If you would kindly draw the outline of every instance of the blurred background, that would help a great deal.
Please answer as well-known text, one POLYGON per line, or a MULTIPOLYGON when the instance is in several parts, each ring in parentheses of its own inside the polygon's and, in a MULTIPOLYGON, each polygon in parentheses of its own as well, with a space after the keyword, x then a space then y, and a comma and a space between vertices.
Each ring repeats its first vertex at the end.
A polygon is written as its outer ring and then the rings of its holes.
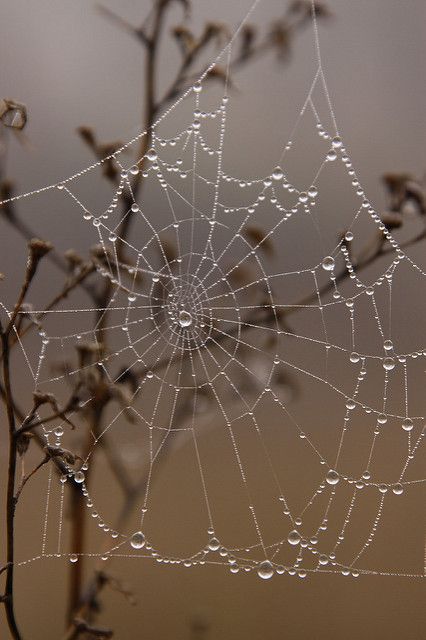
MULTIPOLYGON (((114 560, 106 569, 124 588, 104 589, 99 623, 114 629, 116 638, 214 639, 397 638, 418 639, 424 637, 424 581, 420 578, 378 576, 351 578, 329 574, 309 574, 305 581, 285 574, 264 582, 253 572, 233 575, 224 566, 170 566, 149 559, 114 560), (125 589, 138 601, 133 607, 119 591, 125 589)), ((144 99, 144 71, 140 44, 104 16, 95 2, 3 1, 0 28, 0 97, 14 98, 28 106, 28 123, 21 137, 7 135, 4 175, 14 181, 17 194, 57 182, 93 163, 93 156, 76 131, 82 124, 93 128, 100 141, 129 140, 139 133, 144 99)), ((422 0, 326 1, 332 17, 319 24, 323 62, 341 135, 370 202, 380 214, 388 208, 382 174, 393 172, 424 178, 426 117, 424 77, 426 6, 422 0)), ((269 174, 275 166, 309 89, 316 67, 313 34, 309 24, 292 38, 289 56, 281 62, 272 51, 233 74, 224 153, 224 172, 249 180, 269 174)), ((150 537, 167 553, 184 556, 205 543, 206 522, 198 478, 194 476, 192 444, 185 441, 174 450, 154 482, 150 537)), ((275 253, 263 257, 269 274, 316 265, 334 247, 356 211, 347 173, 335 167, 324 179, 318 210, 322 242, 311 224, 296 222, 275 238, 275 253)), ((392 500, 362 566, 374 570, 419 574, 424 572, 425 518, 423 482, 406 489, 397 504, 392 500)), ((51 558, 24 565, 16 571, 16 609, 25 639, 61 638, 70 568, 68 560, 51 558)), ((222 536, 230 547, 252 544, 229 446, 215 415, 201 415, 200 446, 207 466, 212 503, 216 505, 222 536)), ((257 415, 295 511, 305 504, 325 473, 296 438, 288 438, 283 414, 263 402, 257 415)), ((341 429, 342 403, 321 386, 295 374, 282 391, 284 400, 310 438, 331 458, 341 429)), ((55 192, 18 202, 20 217, 63 252, 71 246, 84 256, 97 239, 69 202, 55 192)), ((424 277, 404 264, 394 282, 392 305, 393 340, 400 354, 423 348, 424 277)), ((17 560, 30 559, 39 553, 44 520, 48 473, 44 468, 24 491, 17 518, 17 560)), ((258 455, 259 444, 246 435, 246 422, 236 426, 268 540, 276 540, 278 527, 272 504, 273 489, 258 455)), ((12 307, 25 265, 26 245, 13 227, 0 220, 0 271, 6 275, 0 298, 7 308, 12 307)), ((306 185, 320 157, 314 119, 308 118, 294 142, 294 153, 284 168, 296 183, 306 185)), ((249 2, 197 1, 189 25, 198 34, 206 21, 226 23, 233 31, 250 8, 249 2)), ((374 470, 375 477, 391 484, 406 455, 406 441, 395 427, 381 443, 374 470)), ((360 477, 370 441, 371 427, 359 411, 343 459, 346 474, 360 477)), ((167 87, 178 66, 177 44, 168 35, 171 26, 182 23, 182 9, 177 2, 169 14, 160 56, 159 90, 167 87)), ((377 509, 377 495, 364 493, 360 510, 349 528, 347 559, 354 556, 367 536, 377 509)), ((102 513, 113 514, 120 510, 122 495, 110 477, 106 461, 101 457, 92 489, 102 513)), ((79 196, 94 210, 101 210, 109 202, 110 190, 96 170, 77 183, 79 196)), ((63 274, 45 265, 29 299, 39 309, 63 283, 63 274)), ((281 343, 287 359, 324 377, 324 352, 281 343)), ((409 366, 410 409, 417 417, 424 414, 424 367, 422 357, 409 366)), ((358 351, 381 351, 378 336, 373 337, 372 310, 360 305, 357 329, 358 351)), ((262 0, 249 19, 261 32, 285 11, 285 1, 262 0)), ((132 24, 140 24, 149 10, 148 1, 101 2, 132 24)), ((132 473, 136 474, 143 459, 134 453, 135 435, 131 428, 122 428, 113 443, 123 451, 132 473)), ((299 280, 276 288, 277 300, 284 305, 312 292, 312 281, 299 280)), ((348 345, 350 329, 347 317, 331 312, 326 318, 333 343, 348 345)), ((292 320, 291 330, 321 339, 320 316, 302 312, 292 320)), ((159 229, 171 222, 155 187, 142 197, 159 229)), ((162 134, 171 135, 189 122, 191 105, 183 105, 167 116, 162 134)), ((353 386, 353 371, 336 357, 331 363, 332 375, 344 389, 353 386)), ((413 213, 396 233, 402 242, 422 230, 423 221, 413 213)), ((26 409, 33 384, 17 357, 20 399, 26 409)), ((374 407, 383 399, 382 375, 373 370, 367 397, 374 407)), ((332 519, 330 535, 335 537, 350 499, 350 492, 341 496, 332 519)), ((361 250, 375 232, 374 225, 360 221, 355 229, 356 248, 361 250)), ((62 325, 53 318, 48 335, 64 332, 69 321, 73 331, 84 330, 85 319, 73 317, 62 325)), ((371 283, 390 264, 390 256, 376 261, 362 276, 371 283)), ((390 404, 399 415, 403 403, 400 381, 390 388, 390 404)), ((102 543, 96 527, 88 528, 87 553, 97 553, 102 543)), ((409 256, 425 271, 424 243, 417 243, 408 249, 409 256)), ((420 448, 408 479, 424 478, 424 451, 420 448)), ((220 99, 223 88, 216 83, 202 95, 208 105, 220 99)), ((269 230, 277 214, 266 209, 255 223, 269 230)), ((49 543, 57 535, 58 515, 53 509, 49 522, 49 543)), ((88 301, 79 296, 66 302, 65 308, 88 306, 88 301)), ((379 312, 387 319, 387 296, 378 297, 379 312)), ((6 469, 6 442, 2 428, 1 469, 6 469)), ((9 638, 3 611, 0 611, 1 637, 9 638)), ((200 160, 200 174, 214 175, 207 161, 200 160)), ((64 545, 70 542, 65 502, 64 545)), ((39 345, 31 344, 28 351, 37 363, 39 345)), ((57 510, 59 486, 55 483, 52 496, 57 510)), ((97 562, 93 558, 85 567, 88 576, 97 562)), ((318 96, 319 107, 326 113, 324 101, 318 96)))

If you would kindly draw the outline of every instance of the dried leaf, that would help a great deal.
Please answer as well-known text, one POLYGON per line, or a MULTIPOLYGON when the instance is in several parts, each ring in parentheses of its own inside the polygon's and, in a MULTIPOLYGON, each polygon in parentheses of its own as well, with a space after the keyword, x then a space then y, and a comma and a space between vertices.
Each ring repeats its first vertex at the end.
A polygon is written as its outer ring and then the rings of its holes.
POLYGON ((22 457, 27 451, 30 443, 31 435, 27 433, 24 432, 17 437, 17 441, 16 443, 18 454, 22 457))
POLYGON ((240 37, 240 51, 239 56, 243 59, 249 56, 252 52, 257 32, 254 26, 248 24, 243 26, 240 37))
POLYGON ((403 223, 402 214, 395 212, 389 212, 382 214, 381 219, 382 223, 386 226, 387 229, 391 229, 400 228, 403 223))
POLYGON ((273 254, 273 245, 271 240, 265 232, 259 227, 251 226, 245 227, 244 234, 247 239, 253 243, 267 254, 273 254))
POLYGON ((96 138, 94 132, 92 128, 87 126, 81 126, 77 128, 77 132, 88 146, 97 152, 97 145, 96 138))
POLYGON ((290 52, 291 34, 289 27, 284 20, 274 22, 272 25, 270 31, 269 37, 272 47, 276 49, 277 55, 280 61, 286 60, 290 52))
POLYGON ((25 126, 27 122, 27 110, 25 105, 12 99, 0 99, 0 118, 4 126, 17 130, 22 130, 25 126))
MULTIPOLYGON (((289 14, 296 14, 303 19, 311 18, 312 12, 312 5, 311 0, 293 0, 288 9, 289 14)), ((326 4, 324 2, 316 1, 314 4, 315 10, 315 14, 317 18, 327 18, 332 15, 326 4)))
POLYGON ((170 241, 160 236, 161 250, 160 248, 161 254, 161 259, 165 259, 168 263, 174 262, 177 258, 177 253, 175 245, 170 241))
POLYGON ((190 30, 184 26, 180 25, 173 28, 172 33, 179 45, 185 57, 189 53, 194 49, 196 44, 196 40, 194 36, 190 30))

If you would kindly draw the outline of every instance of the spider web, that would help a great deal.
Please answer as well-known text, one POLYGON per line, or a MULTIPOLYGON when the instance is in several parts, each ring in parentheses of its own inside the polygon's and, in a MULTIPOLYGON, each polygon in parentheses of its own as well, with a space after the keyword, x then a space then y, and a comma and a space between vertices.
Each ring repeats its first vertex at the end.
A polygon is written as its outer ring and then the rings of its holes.
MULTIPOLYGON (((32 309, 30 315, 39 325, 39 343, 33 351, 20 342, 35 388, 64 399, 70 388, 83 388, 78 410, 95 414, 99 399, 92 391, 102 377, 110 402, 100 432, 90 431, 89 453, 58 480, 50 469, 39 554, 21 564, 47 557, 67 557, 73 563, 79 559, 63 538, 64 505, 70 480, 79 485, 100 537, 89 557, 151 558, 176 565, 221 564, 233 572, 256 571, 262 579, 285 573, 303 578, 310 572, 424 576, 424 546, 420 548, 412 570, 395 569, 392 561, 378 568, 367 563, 387 512, 399 514, 407 494, 422 487, 424 454, 422 405, 408 384, 422 375, 423 349, 403 353, 391 333, 399 335, 392 320, 393 298, 409 272, 422 280, 425 273, 395 240, 366 196, 337 126, 321 62, 316 21, 313 13, 317 68, 291 133, 267 175, 250 179, 229 174, 226 162, 227 121, 231 104, 227 82, 219 98, 205 89, 206 74, 221 59, 229 67, 235 35, 202 77, 157 121, 152 130, 152 147, 135 165, 127 166, 126 150, 147 135, 144 131, 114 154, 55 185, 18 196, 15 200, 52 192, 62 208, 71 207, 90 244, 96 243, 96 272, 109 293, 106 307, 89 305, 82 294, 52 310, 32 309), (201 497, 189 513, 190 527, 200 528, 195 549, 179 552, 180 541, 155 537, 156 483, 169 459, 179 455, 180 446, 190 450, 192 480, 201 497), (143 486, 134 516, 123 530, 117 529, 104 490, 88 482, 93 458, 106 438, 139 467, 144 463, 143 486), (349 185, 347 225, 333 247, 323 236, 320 216, 322 192, 339 184, 349 185), (362 280, 351 247, 367 228, 383 236, 384 258, 372 279, 362 280), (91 206, 84 196, 84 185, 107 161, 119 168, 119 185, 105 207, 91 206), (292 162, 300 138, 308 129, 315 137, 308 163, 311 177, 302 184, 292 177, 292 162), (235 521, 245 532, 240 545, 220 512, 230 493, 235 521), (143 171, 144 196, 134 195, 132 179, 143 171), (127 239, 119 234, 126 219, 131 219, 131 233, 127 239), (224 489, 219 487, 222 472, 233 479, 224 489), (290 321, 293 312, 300 317, 297 332, 290 321), (259 493, 259 477, 263 477, 267 492, 259 493), (324 421, 331 423, 326 433, 319 427, 324 421), (293 257, 294 241, 301 246, 293 257), (221 457, 210 454, 216 445, 221 457), (123 215, 122 201, 130 203, 123 215)), ((47 444, 76 451, 81 443, 66 421, 45 422, 39 415, 47 444)), ((78 425, 79 412, 68 417, 78 425)))

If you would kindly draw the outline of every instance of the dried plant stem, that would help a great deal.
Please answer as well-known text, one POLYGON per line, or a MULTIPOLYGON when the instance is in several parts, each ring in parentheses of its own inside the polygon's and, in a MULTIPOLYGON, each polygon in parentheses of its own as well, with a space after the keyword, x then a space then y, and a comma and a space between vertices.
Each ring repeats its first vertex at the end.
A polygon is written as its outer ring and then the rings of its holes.
MULTIPOLYGON (((80 605, 82 586, 84 578, 84 567, 83 556, 85 547, 86 527, 86 516, 85 499, 80 489, 74 486, 75 490, 72 493, 70 510, 71 524, 71 546, 72 552, 78 555, 79 561, 72 565, 70 575, 68 609, 68 622, 71 624, 80 605)), ((90 422, 92 428, 88 430, 86 441, 84 447, 83 460, 87 457, 92 445, 92 434, 96 434, 101 423, 103 408, 102 406, 94 406, 90 422)), ((90 466, 85 475, 85 481, 87 484, 89 480, 90 466)))
MULTIPOLYGON (((151 143, 152 135, 151 131, 156 112, 156 100, 155 96, 156 90, 156 75, 157 55, 166 4, 165 2, 158 2, 155 9, 152 32, 144 41, 146 47, 145 70, 146 76, 145 81, 146 97, 145 95, 144 129, 148 132, 142 139, 139 151, 140 157, 144 156, 151 143)), ((73 492, 71 512, 72 516, 71 526, 72 548, 74 553, 83 553, 84 549, 85 515, 85 505, 82 496, 74 495, 78 492, 73 492)), ((72 623, 74 613, 78 608, 80 601, 83 586, 84 570, 83 556, 79 556, 81 561, 71 568, 70 593, 68 622, 72 623)), ((119 231, 120 238, 126 239, 130 231, 131 216, 124 216, 119 231)), ((108 315, 105 311, 98 318, 97 327, 103 344, 105 347, 105 334, 104 329, 108 315)), ((101 308, 106 308, 111 290, 111 283, 107 281, 101 295, 100 304, 101 308)), ((143 183, 140 171, 132 183, 133 198, 138 196, 143 183)), ((102 410, 98 410, 91 429, 96 434, 100 429, 102 410)), ((119 259, 123 258, 119 254, 119 259)))
POLYGON ((17 442, 15 436, 15 417, 14 413, 10 371, 10 362, 9 357, 10 353, 9 336, 9 331, 4 331, 0 322, 0 328, 3 356, 3 373, 5 396, 6 411, 9 430, 9 447, 8 470, 6 516, 6 530, 7 560, 6 577, 4 597, 4 603, 8 625, 11 633, 14 640, 23 640, 16 621, 14 607, 14 530, 16 503, 16 499, 14 493, 18 452, 17 449, 17 442))

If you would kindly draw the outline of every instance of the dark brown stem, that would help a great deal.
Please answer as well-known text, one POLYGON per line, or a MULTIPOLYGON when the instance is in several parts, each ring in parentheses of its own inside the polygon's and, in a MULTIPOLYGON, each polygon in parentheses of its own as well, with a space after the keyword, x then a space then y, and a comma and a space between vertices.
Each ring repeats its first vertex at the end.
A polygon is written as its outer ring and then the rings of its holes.
MULTIPOLYGON (((72 552, 78 555, 79 561, 71 566, 68 611, 68 622, 72 625, 73 618, 81 603, 82 588, 84 577, 84 562, 82 561, 85 548, 86 520, 86 516, 85 499, 80 488, 75 488, 72 494, 70 514, 71 522, 71 546, 72 552)), ((97 434, 100 428, 104 404, 100 403, 99 406, 95 403, 92 409, 92 414, 90 420, 91 428, 87 433, 87 440, 83 449, 83 459, 86 459, 92 445, 92 433, 97 434)), ((90 467, 85 473, 85 483, 88 484, 89 479, 90 467)))
POLYGON ((6 617, 11 634, 14 640, 23 640, 16 621, 14 609, 14 526, 16 503, 16 499, 14 494, 17 460, 17 446, 15 436, 15 417, 13 407, 13 401, 10 376, 9 345, 9 335, 8 331, 4 331, 0 322, 0 328, 3 356, 3 377, 5 393, 5 399, 6 409, 9 431, 9 452, 6 509, 6 531, 7 563, 5 589, 4 598, 3 600, 6 612, 6 617))
POLYGON ((50 461, 51 457, 47 454, 33 469, 31 472, 24 476, 16 492, 15 497, 15 504, 19 499, 20 495, 23 489, 32 476, 33 477, 38 470, 48 462, 50 461))
POLYGON ((77 554, 79 559, 77 563, 73 564, 71 568, 70 579, 68 609, 68 620, 70 624, 73 620, 74 614, 79 605, 81 592, 81 586, 83 579, 83 562, 81 562, 81 555, 84 551, 85 537, 85 508, 83 495, 80 490, 76 490, 71 493, 70 516, 72 522, 70 543, 72 551, 77 554))

